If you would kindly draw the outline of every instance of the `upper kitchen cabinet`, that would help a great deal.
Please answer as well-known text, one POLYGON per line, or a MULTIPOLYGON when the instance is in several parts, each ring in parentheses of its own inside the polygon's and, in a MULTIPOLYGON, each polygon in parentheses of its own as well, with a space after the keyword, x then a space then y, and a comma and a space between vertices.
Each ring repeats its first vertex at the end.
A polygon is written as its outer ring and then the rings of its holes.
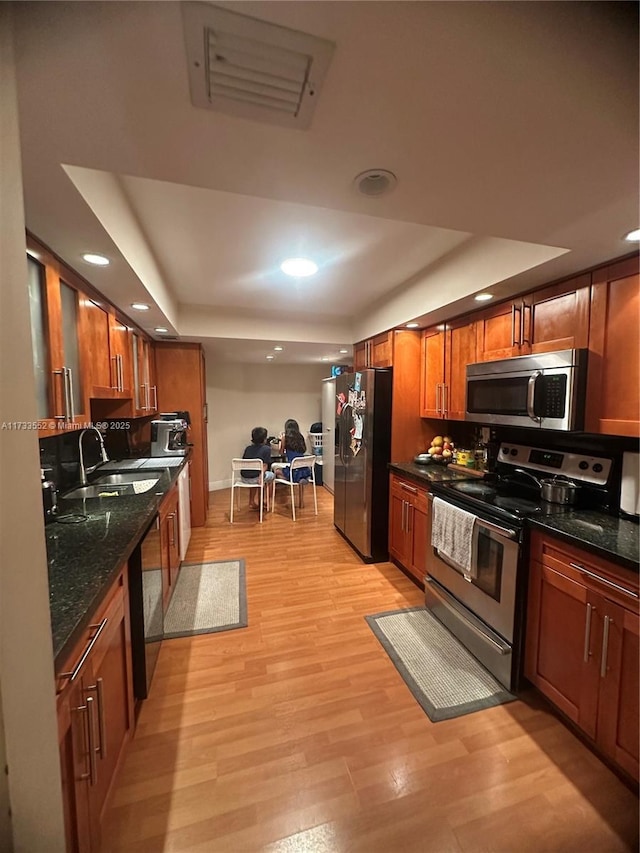
POLYGON ((134 330, 130 335, 131 345, 131 355, 133 379, 133 402, 134 416, 148 416, 157 413, 157 386, 155 378, 155 355, 153 346, 150 341, 134 330))
POLYGON ((568 280, 561 282, 479 312, 477 316, 477 361, 488 361, 558 350, 588 347, 589 338, 590 286, 591 274, 584 274, 568 280))
POLYGON ((132 386, 133 382, 131 360, 130 331, 126 323, 121 320, 110 306, 105 306, 99 301, 86 297, 83 302, 83 308, 87 340, 92 355, 89 374, 90 378, 89 396, 93 398, 112 399, 131 399, 133 391, 132 386))
POLYGON ((83 294, 69 280, 56 259, 33 241, 28 240, 28 282, 32 329, 32 346, 37 395, 38 420, 49 422, 38 431, 42 438, 70 428, 70 424, 83 424, 89 420, 86 375, 88 363, 83 334, 81 309, 83 294))
POLYGON ((354 369, 359 370, 370 368, 387 368, 393 366, 393 332, 385 332, 366 340, 354 344, 354 369))
POLYGON ((640 291, 639 258, 634 256, 594 271, 592 288, 586 422, 586 430, 590 432, 635 437, 640 437, 640 418, 638 392, 640 385, 639 353, 640 349, 640 291))
POLYGON ((464 318, 440 326, 425 330, 423 334, 421 392, 421 416, 427 418, 439 418, 457 420, 465 420, 466 365, 476 361, 476 324, 464 318))
POLYGON ((193 527, 204 526, 207 517, 209 492, 208 467, 206 380, 204 354, 199 344, 159 342, 155 344, 155 352, 158 387, 158 409, 163 412, 189 411, 191 426, 187 439, 191 445, 191 518, 193 527))

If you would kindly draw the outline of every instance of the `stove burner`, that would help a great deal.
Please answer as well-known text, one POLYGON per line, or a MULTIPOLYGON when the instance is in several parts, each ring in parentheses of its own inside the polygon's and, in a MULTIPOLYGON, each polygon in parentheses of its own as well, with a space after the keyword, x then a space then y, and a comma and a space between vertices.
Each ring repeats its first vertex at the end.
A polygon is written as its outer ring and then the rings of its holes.
POLYGON ((455 489, 466 494, 481 496, 487 496, 495 494, 496 490, 495 486, 487 483, 474 481, 464 481, 451 484, 455 489))
POLYGON ((514 512, 520 516, 532 515, 541 512, 541 506, 533 501, 522 498, 503 496, 496 495, 493 501, 494 506, 510 511, 514 512))

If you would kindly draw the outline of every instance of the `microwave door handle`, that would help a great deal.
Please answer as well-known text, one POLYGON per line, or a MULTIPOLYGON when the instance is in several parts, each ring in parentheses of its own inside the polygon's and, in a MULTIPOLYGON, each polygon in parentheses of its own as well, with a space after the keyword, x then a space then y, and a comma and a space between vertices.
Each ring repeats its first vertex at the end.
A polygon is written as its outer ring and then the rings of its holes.
POLYGON ((536 416, 534 403, 535 401, 535 390, 537 379, 542 375, 542 371, 534 371, 529 378, 527 392, 527 413, 532 420, 537 423, 540 423, 543 418, 536 416))

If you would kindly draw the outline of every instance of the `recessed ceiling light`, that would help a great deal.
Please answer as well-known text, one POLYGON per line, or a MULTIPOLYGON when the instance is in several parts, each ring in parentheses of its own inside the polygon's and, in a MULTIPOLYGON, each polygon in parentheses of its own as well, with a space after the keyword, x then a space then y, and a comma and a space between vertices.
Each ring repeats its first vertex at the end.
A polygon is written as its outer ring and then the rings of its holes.
POLYGON ((150 306, 148 304, 139 302, 133 302, 135 303, 131 303, 131 307, 136 310, 142 311, 146 311, 149 310, 150 306))
POLYGON ((278 351, 279 352, 283 351, 283 347, 281 346, 275 346, 274 349, 274 351, 278 351))
POLYGON ((110 260, 106 257, 100 254, 92 253, 84 253, 82 256, 83 260, 91 264, 101 266, 106 266, 110 264, 110 260))
POLYGON ((267 360, 271 360, 275 359, 275 356, 273 355, 267 355, 266 358, 267 360))
POLYGON ((348 353, 348 349, 340 349, 339 352, 341 354, 346 354, 348 353))
POLYGON ((397 179, 394 173, 388 170, 382 169, 371 169, 357 175, 354 179, 353 184, 357 191, 364 195, 371 197, 377 197, 387 193, 393 190, 397 184, 397 179))
POLYGON ((157 327, 153 330, 158 333, 167 333, 169 330, 167 328, 163 327, 157 327))
POLYGON ((475 301, 483 302, 484 301, 488 301, 492 299, 494 295, 487 293, 479 293, 474 297, 475 301))
POLYGON ((411 329, 418 328, 419 326, 420 325, 416 322, 412 322, 405 324, 406 328, 411 329))
POLYGON ((328 361, 329 359, 329 357, 321 357, 321 360, 324 361, 328 361))
POLYGON ((313 275, 318 271, 318 267, 316 263, 309 259, 303 258, 289 258, 282 262, 280 269, 286 274, 293 277, 307 277, 313 275))
POLYGON ((627 241, 632 242, 636 242, 640 241, 640 229, 635 229, 626 234, 624 238, 627 241))

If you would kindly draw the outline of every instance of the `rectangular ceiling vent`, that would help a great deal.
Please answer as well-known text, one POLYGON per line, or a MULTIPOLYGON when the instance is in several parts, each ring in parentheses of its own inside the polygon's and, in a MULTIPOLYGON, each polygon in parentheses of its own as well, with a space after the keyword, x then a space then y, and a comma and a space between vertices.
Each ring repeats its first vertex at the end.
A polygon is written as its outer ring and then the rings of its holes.
POLYGON ((328 41, 201 2, 187 2, 181 4, 185 32, 191 99, 195 106, 221 111, 235 116, 302 129, 310 127, 313 112, 330 62, 334 45, 328 41))

